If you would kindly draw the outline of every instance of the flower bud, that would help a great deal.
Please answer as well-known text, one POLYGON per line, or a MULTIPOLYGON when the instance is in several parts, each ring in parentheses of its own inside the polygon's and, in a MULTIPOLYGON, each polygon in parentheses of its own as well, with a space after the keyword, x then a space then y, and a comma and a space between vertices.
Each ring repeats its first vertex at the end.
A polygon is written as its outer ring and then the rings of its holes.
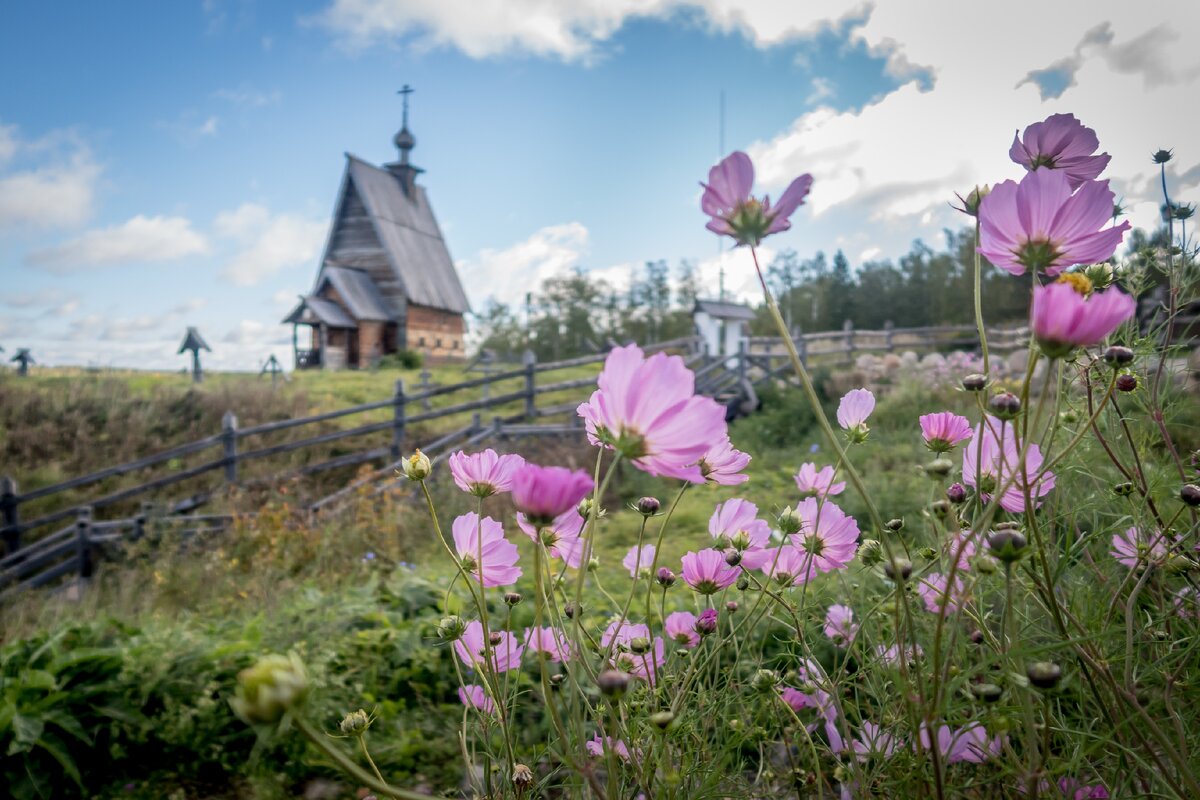
POLYGON ((618 698, 624 695, 630 683, 630 677, 628 673, 613 669, 609 669, 601 672, 597 677, 597 685, 601 692, 606 696, 618 698))
POLYGON ((492 647, 496 647, 502 644, 504 640, 502 634, 498 631, 489 632, 489 642, 492 647))
POLYGON ((1180 499, 1187 505, 1193 507, 1200 506, 1200 486, 1193 484, 1185 484, 1180 491, 1180 499))
POLYGON ((530 768, 526 765, 517 762, 514 766, 511 778, 513 784, 519 794, 523 793, 534 784, 535 780, 534 776, 530 768))
POLYGON ((278 722, 287 711, 302 704, 308 692, 308 677, 303 662, 295 652, 286 655, 269 655, 262 658, 255 664, 239 673, 234 697, 230 701, 231 707, 239 717, 249 724, 273 724, 278 722))
POLYGON ((1001 697, 1003 692, 1000 686, 989 683, 971 685, 971 692, 979 699, 987 703, 992 703, 997 702, 1001 697))
POLYGON ((422 481, 430 475, 432 468, 431 460, 417 448, 412 456, 405 459, 401 462, 401 468, 404 476, 410 480, 417 481, 422 481))
POLYGON ((779 681, 779 676, 774 670, 766 669, 759 669, 754 675, 751 681, 751 687, 756 691, 763 693, 768 693, 773 692, 779 681))
POLYGON ((904 522, 902 518, 894 518, 885 523, 884 527, 888 530, 894 532, 900 531, 904 526, 904 522))
POLYGON ((738 576, 736 583, 736 587, 738 591, 745 592, 750 586, 749 581, 744 573, 738 576))
POLYGON ((1114 271, 1112 265, 1105 262, 1090 265, 1084 269, 1084 274, 1092 284, 1094 290, 1103 290, 1112 285, 1114 278, 1114 271))
POLYGON ((1173 153, 1171 150, 1161 149, 1152 154, 1152 159, 1154 164, 1160 165, 1168 163, 1172 159, 1173 153))
POLYGON ((718 615, 715 609, 707 609, 700 614, 693 628, 699 635, 704 636, 710 635, 716 631, 718 626, 718 615))
POLYGON ((861 543, 858 551, 858 555, 863 565, 869 567, 880 563, 883 559, 882 547, 878 541, 873 539, 864 539, 861 543))
POLYGON ((967 391, 974 392, 982 391, 987 386, 987 379, 984 375, 977 373, 973 373, 964 377, 961 382, 963 389, 967 391))
POLYGON ((967 490, 963 484, 956 482, 947 487, 946 492, 946 497, 949 502, 956 505, 961 504, 967 499, 967 490))
POLYGON ((1059 418, 1062 423, 1069 425, 1075 424, 1078 420, 1078 414, 1073 410, 1069 409, 1060 413, 1059 418))
POLYGON ((936 561, 939 556, 937 549, 930 547, 922 547, 917 552, 918 556, 925 561, 929 562, 936 561))
POLYGON ((953 469, 953 462, 945 458, 938 458, 925 465, 924 470, 929 477, 934 478, 942 478, 948 475, 953 469))
POLYGON ((794 507, 788 506, 780 514, 778 520, 780 530, 785 536, 796 533, 802 528, 802 521, 797 511, 794 507))
POLYGON ((649 718, 650 723, 660 730, 665 730, 670 727, 676 716, 671 711, 662 711, 651 715, 649 718))
POLYGON ((503 599, 505 604, 510 607, 515 606, 522 602, 522 596, 519 592, 509 591, 504 594, 503 599))
POLYGON ((636 655, 643 655, 649 652, 651 647, 651 641, 645 637, 634 637, 629 643, 630 651, 636 655))
POLYGON ((552 687, 553 688, 559 688, 566 678, 565 674, 557 673, 548 677, 552 687))
POLYGON ((931 511, 940 518, 944 519, 950 515, 952 511, 952 506, 948 500, 938 500, 931 503, 931 511))
POLYGON ((1199 449, 1192 452, 1189 461, 1193 470, 1200 474, 1200 449, 1199 449))
POLYGON ((339 724, 339 729, 342 734, 348 736, 359 736, 365 733, 371 722, 369 717, 364 710, 360 709, 346 714, 339 724))
POLYGON ((1019 416, 1021 409, 1021 401, 1016 395, 1010 392, 1001 392, 990 399, 989 404, 989 408, 996 417, 1003 420, 1012 420, 1019 416))
POLYGON ((726 602, 725 607, 728 612, 733 613, 738 611, 739 605, 737 601, 731 600, 726 602))
POLYGON ((1128 373, 1123 373, 1116 379, 1116 386, 1117 390, 1126 393, 1134 391, 1138 388, 1138 380, 1135 375, 1128 373))
POLYGON ((661 506, 659 501, 655 497, 646 496, 639 499, 635 505, 635 510, 647 517, 656 515, 659 511, 661 506))
POLYGON ((1028 544, 1026 538, 1020 531, 1006 528, 994 530, 987 536, 986 543, 989 550, 993 556, 1006 564, 1011 564, 1023 557, 1027 549, 1028 544))
POLYGON ((456 615, 452 615, 441 619, 437 629, 437 633, 440 639, 448 642, 457 641, 465 631, 467 626, 465 621, 460 617, 456 615))
POLYGON ((985 554, 980 554, 971 559, 971 565, 978 573, 987 575, 994 574, 997 569, 997 563, 996 559, 985 554))
POLYGON ((731 541, 732 547, 739 551, 744 551, 749 548, 751 541, 749 534, 743 530, 739 530, 733 537, 731 541))
POLYGON ((1114 345, 1109 347, 1104 351, 1103 356, 1105 362, 1112 366, 1122 366, 1128 364, 1134 360, 1134 353, 1129 347, 1114 345))
POLYGON ((672 570, 666 567, 662 567, 657 570, 656 581, 662 588, 667 588, 673 585, 676 581, 676 575, 672 570))
POLYGON ((888 578, 896 582, 900 582, 907 581, 911 575, 912 571, 912 563, 908 559, 900 557, 895 557, 883 560, 883 567, 884 571, 888 578))
POLYGON ((977 645, 982 644, 985 640, 984 633, 980 629, 975 629, 969 634, 969 639, 972 643, 977 645))
POLYGON ((596 507, 596 517, 599 518, 605 516, 605 511, 602 507, 598 507, 592 497, 585 497, 579 501, 577 508, 577 513, 586 520, 590 518, 594 507, 596 507))
POLYGON ((1046 661, 1039 661, 1028 664, 1026 670, 1026 675, 1033 686, 1043 689, 1053 688, 1060 681, 1062 674, 1061 668, 1057 663, 1046 661))
POLYGON ((568 601, 564 606, 563 612, 568 619, 574 619, 578 610, 577 605, 572 601, 568 601))
POLYGON ((982 201, 990 192, 990 186, 985 184, 983 187, 977 186, 970 191, 965 197, 961 195, 956 194, 962 204, 961 207, 953 206, 957 210, 971 217, 978 217, 979 208, 982 201))
POLYGON ((600 562, 598 558, 593 557, 589 559, 586 568, 587 572, 595 572, 600 566, 600 562))
POLYGON ((742 554, 735 549, 731 549, 725 552, 725 561, 729 566, 734 567, 741 563, 742 558, 742 554))

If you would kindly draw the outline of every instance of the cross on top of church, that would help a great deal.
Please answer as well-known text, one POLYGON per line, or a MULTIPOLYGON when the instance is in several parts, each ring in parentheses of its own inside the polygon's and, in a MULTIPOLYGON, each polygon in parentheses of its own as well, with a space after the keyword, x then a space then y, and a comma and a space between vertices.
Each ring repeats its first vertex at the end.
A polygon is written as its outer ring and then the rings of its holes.
POLYGON ((401 95, 403 99, 402 120, 402 127, 407 129, 408 109, 409 95, 415 91, 412 87, 406 84, 401 88, 403 89, 397 91, 397 94, 401 95))

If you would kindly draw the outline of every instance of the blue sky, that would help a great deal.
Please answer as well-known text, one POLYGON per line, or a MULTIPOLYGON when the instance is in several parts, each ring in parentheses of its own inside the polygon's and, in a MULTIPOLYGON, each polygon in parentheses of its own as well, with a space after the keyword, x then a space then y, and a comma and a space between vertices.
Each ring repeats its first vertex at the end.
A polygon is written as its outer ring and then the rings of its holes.
POLYGON ((1073 111, 1096 129, 1113 157, 1113 185, 1149 218, 1153 210, 1150 150, 1175 145, 1180 196, 1193 197, 1200 182, 1200 152, 1188 152, 1187 131, 1194 137, 1200 61, 1185 43, 1200 31, 1195 4, 1164 4, 1150 15, 1105 3, 1089 4, 1089 19, 1047 19, 1048 33, 1020 29, 1021 51, 975 45, 981 29, 1003 38, 1007 21, 923 5, 822 4, 820 9, 749 0, 540 2, 518 0, 486 7, 460 0, 312 0, 305 2, 41 3, 9 9, 0 36, 0 264, 0 347, 30 346, 43 363, 179 367, 173 348, 188 324, 197 325, 215 348, 212 364, 252 370, 271 352, 287 356, 291 332, 276 323, 313 278, 347 151, 378 163, 395 158, 390 140, 401 120, 397 87, 412 83, 413 155, 477 309, 489 296, 511 301, 539 279, 578 264, 620 284, 646 259, 696 259, 710 284, 723 262, 734 292, 753 289, 744 252, 719 253, 696 207, 699 181, 718 156, 718 93, 726 91, 726 149, 747 149, 759 164, 764 188, 777 193, 793 175, 810 170, 816 177, 812 199, 789 232, 770 244, 807 253, 844 247, 852 261, 899 255, 919 236, 936 245, 942 226, 958 224, 944 203, 954 189, 1017 176, 1005 155, 1014 129, 1058 111, 1073 111), (1166 123, 1138 114, 1165 105, 1178 110, 1166 123))

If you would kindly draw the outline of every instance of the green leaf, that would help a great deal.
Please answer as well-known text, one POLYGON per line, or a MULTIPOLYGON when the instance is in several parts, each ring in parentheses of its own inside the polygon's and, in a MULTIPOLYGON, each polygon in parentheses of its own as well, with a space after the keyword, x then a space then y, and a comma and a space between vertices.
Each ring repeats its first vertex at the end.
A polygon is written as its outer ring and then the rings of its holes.
POLYGON ((42 735, 44 728, 44 721, 39 718, 33 718, 17 713, 12 717, 12 728, 14 735, 14 740, 9 746, 7 754, 11 756, 20 753, 30 751, 42 735))

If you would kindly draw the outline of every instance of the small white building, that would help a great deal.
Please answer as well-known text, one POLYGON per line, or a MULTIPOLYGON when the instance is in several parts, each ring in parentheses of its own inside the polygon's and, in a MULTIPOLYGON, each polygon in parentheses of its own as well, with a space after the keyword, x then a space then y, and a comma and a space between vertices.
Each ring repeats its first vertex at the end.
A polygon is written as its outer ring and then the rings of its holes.
POLYGON ((749 322, 755 318, 755 311, 747 305, 717 300, 697 300, 693 310, 693 319, 696 332, 703 340, 707 353, 711 356, 729 356, 738 353, 740 342, 749 335, 749 322))

